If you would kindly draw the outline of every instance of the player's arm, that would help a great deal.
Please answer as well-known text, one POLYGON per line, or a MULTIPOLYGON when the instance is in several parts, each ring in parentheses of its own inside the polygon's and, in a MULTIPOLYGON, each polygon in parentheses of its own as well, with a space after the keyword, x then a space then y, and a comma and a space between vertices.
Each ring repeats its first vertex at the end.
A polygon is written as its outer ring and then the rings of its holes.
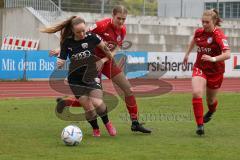
MULTIPOLYGON (((120 49, 119 46, 117 46, 111 51, 112 59, 116 54, 119 49, 120 49)), ((104 63, 108 61, 110 59, 107 57, 105 57, 100 60, 104 63)))
POLYGON ((217 33, 215 38, 216 42, 221 49, 222 53, 220 55, 213 57, 212 57, 208 55, 204 54, 201 59, 204 61, 208 61, 213 62, 223 61, 229 59, 230 59, 231 55, 230 52, 230 48, 227 40, 225 35, 223 34, 225 33, 220 33, 222 32, 218 33, 217 33))
POLYGON ((96 62, 96 66, 98 71, 100 71, 102 68, 104 63, 113 58, 113 57, 116 53, 117 49, 116 48, 112 51, 110 50, 106 44, 107 43, 105 43, 102 41, 101 41, 98 46, 105 54, 106 52, 106 56, 108 57, 105 57, 96 62))
POLYGON ((121 48, 117 45, 111 52, 112 52, 112 56, 114 57, 116 55, 117 51, 121 50, 119 49, 121 48))
POLYGON ((57 49, 51 49, 49 52, 49 56, 57 56, 55 57, 59 56, 60 52, 60 48, 55 48, 57 49))
POLYGON ((188 58, 195 45, 195 43, 194 38, 193 38, 190 43, 188 47, 184 57, 183 64, 186 65, 188 61, 188 58))
POLYGON ((222 61, 226 61, 224 60, 230 59, 231 55, 229 48, 228 50, 223 50, 221 55, 220 55, 213 57, 212 57, 208 55, 204 54, 201 59, 204 61, 217 62, 222 61))
POLYGON ((67 46, 67 42, 65 41, 61 46, 61 50, 60 48, 59 53, 57 59, 57 68, 62 68, 64 65, 68 56, 67 46))
POLYGON ((231 55, 230 49, 226 50, 223 50, 221 55, 215 57, 216 59, 216 61, 223 61, 229 59, 230 59, 231 55))
POLYGON ((106 42, 105 44, 102 40, 97 46, 98 47, 105 53, 108 59, 112 59, 115 53, 110 50, 106 44, 106 42))

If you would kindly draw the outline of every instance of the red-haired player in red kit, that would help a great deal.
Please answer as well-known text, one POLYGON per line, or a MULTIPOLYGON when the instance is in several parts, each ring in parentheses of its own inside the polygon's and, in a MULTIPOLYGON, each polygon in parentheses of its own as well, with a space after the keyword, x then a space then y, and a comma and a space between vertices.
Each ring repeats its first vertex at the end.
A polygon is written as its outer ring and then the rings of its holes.
MULTIPOLYGON (((97 62, 97 66, 98 70, 102 68, 101 73, 113 81, 124 93, 126 106, 130 115, 132 121, 131 130, 134 131, 138 131, 144 133, 151 133, 151 131, 138 122, 138 107, 136 102, 135 97, 131 88, 131 85, 121 70, 116 64, 114 60, 109 60, 106 56, 101 50, 97 49, 95 52, 97 57, 98 57, 102 60, 97 62)), ((97 23, 90 28, 90 32, 97 34, 107 43, 111 50, 117 50, 121 46, 126 34, 126 29, 125 22, 127 15, 127 10, 123 5, 119 5, 114 7, 112 13, 112 18, 108 18, 95 22, 97 23), (116 46, 118 47, 113 47, 116 46)), ((59 102, 58 107, 63 110, 64 106, 80 106, 79 102, 72 98, 66 98, 63 100, 59 99, 58 102, 59 102)), ((57 50, 52 50, 49 55, 54 55, 58 54, 57 50)), ((111 52, 115 54, 115 51, 111 52)))
POLYGON ((199 136, 204 134, 204 128, 203 124, 208 122, 211 120, 212 116, 216 109, 218 102, 216 96, 222 83, 223 79, 223 75, 225 71, 225 66, 224 61, 230 58, 230 49, 228 44, 227 39, 222 30, 219 28, 221 20, 219 17, 218 11, 214 9, 204 11, 202 18, 202 24, 203 28, 197 29, 186 53, 184 59, 184 64, 186 64, 190 53, 194 47, 195 43, 198 47, 197 52, 197 57, 196 61, 194 65, 192 76, 192 102, 195 119, 197 124, 197 128, 196 132, 199 136), (202 97, 206 89, 206 98, 208 107, 208 111, 203 117, 203 104, 202 97))

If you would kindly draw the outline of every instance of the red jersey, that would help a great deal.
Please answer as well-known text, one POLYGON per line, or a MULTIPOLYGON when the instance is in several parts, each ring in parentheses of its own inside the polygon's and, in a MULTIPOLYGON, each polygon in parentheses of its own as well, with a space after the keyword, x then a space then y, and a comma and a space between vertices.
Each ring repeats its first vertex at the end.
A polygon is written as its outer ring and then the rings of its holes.
POLYGON ((205 61, 205 62, 201 60, 202 55, 206 54, 212 57, 214 57, 220 55, 221 55, 223 50, 228 50, 230 49, 228 44, 227 39, 223 32, 220 28, 216 28, 212 31, 214 32, 205 32, 203 28, 200 28, 195 31, 194 40, 197 46, 198 46, 197 53, 197 58, 195 63, 194 66, 200 69, 207 75, 217 74, 221 74, 225 72, 225 65, 224 61, 214 62, 205 61))
MULTIPOLYGON (((96 24, 94 26, 90 27, 90 31, 94 33, 99 35, 104 41, 109 42, 113 42, 117 44, 119 46, 121 46, 124 39, 126 35, 126 28, 125 24, 122 28, 117 28, 113 25, 112 20, 111 18, 107 18, 96 22, 96 24)), ((106 57, 106 55, 101 49, 97 48, 96 49, 96 55, 101 58, 106 57)))

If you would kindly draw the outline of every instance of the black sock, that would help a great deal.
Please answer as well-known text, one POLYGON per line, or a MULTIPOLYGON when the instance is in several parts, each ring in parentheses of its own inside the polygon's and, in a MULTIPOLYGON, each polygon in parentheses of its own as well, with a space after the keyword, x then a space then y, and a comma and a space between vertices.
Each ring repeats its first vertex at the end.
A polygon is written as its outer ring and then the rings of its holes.
POLYGON ((107 124, 109 121, 107 113, 106 115, 102 116, 101 118, 104 124, 107 124))
POLYGON ((99 110, 98 109, 96 110, 98 114, 101 118, 104 124, 107 124, 109 122, 107 109, 106 107, 105 111, 99 110))
POLYGON ((97 124, 97 119, 92 120, 88 121, 89 122, 93 129, 99 129, 98 122, 97 124))
POLYGON ((99 129, 99 127, 97 121, 97 114, 95 110, 92 110, 85 112, 86 120, 89 122, 93 129, 99 129))

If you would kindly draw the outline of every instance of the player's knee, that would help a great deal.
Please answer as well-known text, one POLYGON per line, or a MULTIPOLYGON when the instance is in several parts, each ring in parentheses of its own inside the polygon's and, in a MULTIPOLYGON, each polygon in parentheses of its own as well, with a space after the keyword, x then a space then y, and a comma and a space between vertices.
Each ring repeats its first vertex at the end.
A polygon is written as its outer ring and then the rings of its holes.
POLYGON ((207 104, 211 104, 210 105, 214 104, 215 100, 215 98, 207 98, 207 104))
POLYGON ((125 89, 123 90, 126 96, 130 96, 133 95, 133 88, 131 87, 125 87, 127 88, 123 88, 125 89))
POLYGON ((201 98, 202 96, 202 90, 193 90, 192 94, 193 98, 201 98))
POLYGON ((90 100, 92 101, 92 102, 95 107, 99 107, 102 106, 103 102, 103 100, 99 98, 95 98, 90 100))
POLYGON ((88 100, 88 99, 80 97, 79 99, 79 103, 83 105, 87 105, 89 103, 88 100))

